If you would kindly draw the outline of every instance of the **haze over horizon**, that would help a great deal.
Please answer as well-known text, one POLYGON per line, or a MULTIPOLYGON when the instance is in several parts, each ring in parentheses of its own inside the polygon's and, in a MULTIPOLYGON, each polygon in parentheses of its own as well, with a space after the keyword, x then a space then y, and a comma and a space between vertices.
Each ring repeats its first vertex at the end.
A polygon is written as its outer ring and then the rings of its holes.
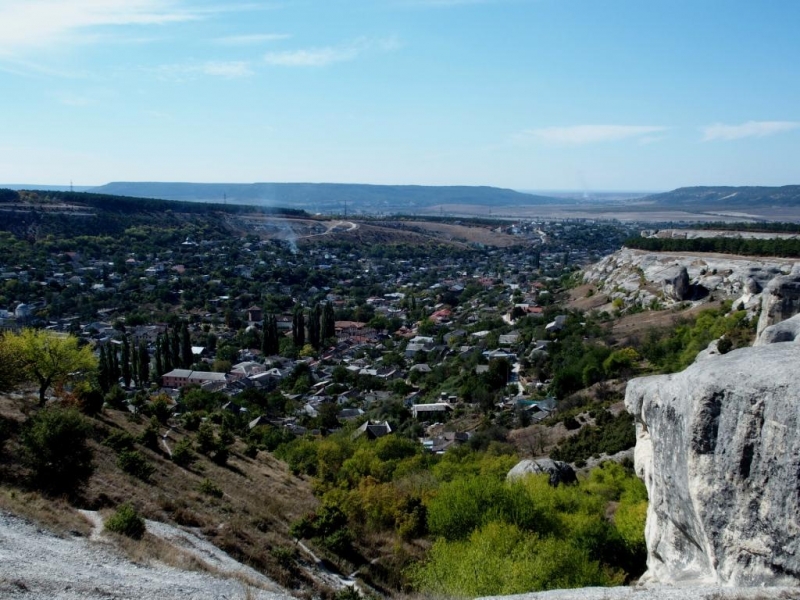
POLYGON ((356 0, 226 3, 209 0, 0 0, 0 81, 7 92, 0 99, 0 181, 85 186, 121 181, 258 182, 343 182, 433 185, 488 185, 527 191, 664 190, 693 185, 784 185, 800 182, 800 167, 794 159, 800 149, 800 43, 793 27, 800 19, 800 4, 785 2, 654 0, 645 4, 613 0, 356 0))

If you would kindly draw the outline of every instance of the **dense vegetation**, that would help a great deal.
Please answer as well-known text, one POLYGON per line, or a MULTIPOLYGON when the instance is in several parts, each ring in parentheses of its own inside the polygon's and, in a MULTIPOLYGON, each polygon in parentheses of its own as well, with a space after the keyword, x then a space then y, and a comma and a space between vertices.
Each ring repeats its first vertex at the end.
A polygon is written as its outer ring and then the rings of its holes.
POLYGON ((767 239, 751 239, 731 237, 712 237, 687 239, 673 238, 655 238, 633 237, 624 242, 625 246, 631 248, 657 252, 664 251, 692 253, 693 252, 711 252, 752 256, 767 256, 800 257, 800 240, 796 239, 777 238, 767 239))
MULTIPOLYGON (((314 539, 335 553, 352 558, 358 552, 353 542, 381 535, 394 535, 399 542, 427 535, 436 541, 426 560, 415 567, 405 564, 408 579, 394 584, 412 585, 423 592, 461 596, 619 583, 643 571, 643 522, 646 497, 642 483, 621 465, 605 464, 576 486, 550 487, 546 475, 509 483, 504 478, 517 459, 507 446, 494 441, 486 451, 475 452, 467 446, 451 449, 442 456, 425 454, 417 443, 392 434, 371 442, 364 439, 354 440, 349 430, 321 440, 301 439, 277 447, 276 455, 286 460, 294 471, 313 476, 315 489, 321 500, 321 509, 294 524, 294 535, 314 539), (606 518, 609 502, 620 502, 615 519, 606 518)), ((402 552, 395 556, 396 568, 404 565, 402 552)))

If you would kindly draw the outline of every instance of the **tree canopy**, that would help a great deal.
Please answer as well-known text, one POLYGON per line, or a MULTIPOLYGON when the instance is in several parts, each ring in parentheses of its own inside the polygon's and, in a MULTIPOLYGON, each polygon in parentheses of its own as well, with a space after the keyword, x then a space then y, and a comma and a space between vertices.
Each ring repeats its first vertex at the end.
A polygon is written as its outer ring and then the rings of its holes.
POLYGON ((7 333, 0 340, 0 355, 8 354, 14 358, 19 369, 19 374, 22 378, 36 381, 39 385, 39 405, 44 405, 47 391, 52 385, 63 384, 75 375, 93 372, 97 367, 97 361, 89 346, 79 346, 77 337, 70 335, 60 335, 41 330, 25 329, 18 333, 7 333))

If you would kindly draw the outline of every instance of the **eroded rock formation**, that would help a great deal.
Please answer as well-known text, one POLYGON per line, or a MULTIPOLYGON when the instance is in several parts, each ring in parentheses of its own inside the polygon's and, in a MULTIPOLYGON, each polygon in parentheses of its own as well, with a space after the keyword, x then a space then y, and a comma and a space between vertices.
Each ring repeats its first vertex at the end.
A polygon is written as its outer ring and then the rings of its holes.
POLYGON ((507 475, 508 480, 518 479, 528 474, 542 474, 544 473, 549 475, 549 482, 551 486, 556 486, 560 484, 566 484, 575 483, 577 479, 574 469, 567 463, 560 461, 555 461, 548 458, 534 460, 526 459, 521 461, 512 468, 507 475))
POLYGON ((800 343, 774 343, 706 357, 681 373, 635 379, 628 383, 625 403, 637 421, 636 469, 645 481, 650 499, 647 521, 648 570, 645 580, 664 583, 684 582, 743 586, 800 584, 800 423, 800 380, 795 374, 800 362, 800 343))

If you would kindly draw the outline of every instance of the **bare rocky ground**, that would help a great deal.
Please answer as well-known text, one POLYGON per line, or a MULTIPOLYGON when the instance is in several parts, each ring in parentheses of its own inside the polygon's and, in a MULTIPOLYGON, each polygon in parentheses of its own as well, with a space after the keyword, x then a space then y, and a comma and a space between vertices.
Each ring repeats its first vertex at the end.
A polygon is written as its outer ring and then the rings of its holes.
POLYGON ((644 587, 586 588, 559 590, 520 595, 487 597, 479 600, 646 600, 795 600, 800 598, 800 588, 778 588, 774 587, 764 588, 699 587, 695 586, 676 587, 660 586, 644 587))
POLYGON ((160 523, 147 521, 148 533, 170 544, 176 553, 193 563, 194 569, 186 570, 151 559, 133 560, 118 548, 113 539, 101 532, 101 521, 96 513, 85 514, 95 527, 91 536, 58 536, 16 516, 0 512, 0 597, 30 600, 163 600, 227 599, 232 600, 285 600, 291 598, 290 594, 259 573, 235 561, 219 549, 189 532, 160 523))

